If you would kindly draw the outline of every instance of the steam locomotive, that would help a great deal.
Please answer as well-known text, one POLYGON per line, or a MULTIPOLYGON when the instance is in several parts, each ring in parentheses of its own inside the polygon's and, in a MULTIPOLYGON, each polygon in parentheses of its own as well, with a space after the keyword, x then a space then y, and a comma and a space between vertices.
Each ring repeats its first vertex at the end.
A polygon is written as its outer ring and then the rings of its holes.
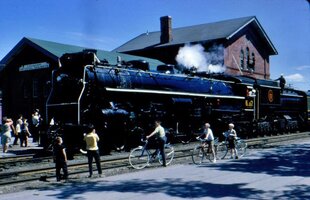
POLYGON ((209 74, 205 72, 198 72, 190 71, 183 73, 171 65, 158 65, 156 71, 151 71, 148 63, 143 61, 130 61, 112 65, 107 62, 98 60, 94 52, 85 51, 76 53, 64 54, 60 59, 62 66, 53 72, 52 85, 52 90, 47 101, 46 107, 47 119, 56 121, 62 124, 64 128, 64 139, 68 146, 74 149, 83 145, 83 135, 88 124, 94 124, 99 135, 102 139, 101 150, 107 152, 114 148, 124 147, 128 149, 138 144, 142 133, 150 133, 153 128, 153 124, 156 119, 160 119, 167 130, 170 142, 187 142, 191 140, 205 122, 210 122, 214 133, 218 136, 225 130, 228 123, 234 122, 239 136, 248 138, 275 132, 299 131, 305 128, 307 121, 307 97, 304 92, 288 88, 281 88, 277 82, 268 80, 261 80, 243 76, 234 76, 222 74, 209 74))

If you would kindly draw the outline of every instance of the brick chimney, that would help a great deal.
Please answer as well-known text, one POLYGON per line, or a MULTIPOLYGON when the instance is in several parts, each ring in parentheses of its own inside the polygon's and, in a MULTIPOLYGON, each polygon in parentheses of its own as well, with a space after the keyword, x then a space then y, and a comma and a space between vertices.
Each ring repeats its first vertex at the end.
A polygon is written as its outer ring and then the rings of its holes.
POLYGON ((163 44, 164 43, 168 43, 172 41, 172 22, 171 24, 172 18, 169 16, 164 16, 160 18, 161 30, 160 42, 163 44))

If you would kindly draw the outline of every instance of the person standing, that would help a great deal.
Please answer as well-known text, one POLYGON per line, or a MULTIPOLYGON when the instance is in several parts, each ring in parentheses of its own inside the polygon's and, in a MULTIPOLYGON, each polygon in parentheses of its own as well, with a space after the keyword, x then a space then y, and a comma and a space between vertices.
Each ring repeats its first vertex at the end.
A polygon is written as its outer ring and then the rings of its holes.
POLYGON ((1 138, 1 143, 3 147, 3 153, 7 153, 9 144, 11 140, 11 131, 12 131, 10 127, 13 125, 13 121, 9 118, 4 117, 3 120, 4 124, 2 125, 1 138))
POLYGON ((90 125, 89 128, 89 132, 84 136, 84 140, 86 143, 86 147, 88 160, 89 170, 89 176, 87 177, 91 178, 93 174, 92 165, 93 159, 95 159, 96 164, 99 176, 100 178, 102 174, 102 173, 99 150, 98 146, 99 138, 93 125, 90 125))
POLYGON ((61 137, 57 137, 55 142, 54 149, 54 159, 56 171, 56 179, 58 183, 60 181, 62 177, 61 176, 61 169, 63 170, 64 176, 63 174, 63 179, 66 181, 68 178, 67 160, 67 157, 65 149, 63 145, 63 141, 61 137))
POLYGON ((29 129, 29 125, 27 119, 23 119, 23 121, 21 125, 21 130, 20 141, 20 145, 22 148, 24 143, 26 148, 27 146, 28 148, 28 139, 31 135, 29 129))
POLYGON ((31 130, 33 138, 33 142, 37 142, 39 139, 39 134, 40 118, 39 109, 36 109, 32 115, 32 128, 31 130))
POLYGON ((238 153, 235 145, 235 141, 237 137, 237 134, 234 128, 234 124, 231 123, 227 126, 229 126, 229 130, 228 131, 224 133, 224 135, 228 141, 228 146, 230 149, 231 153, 231 157, 232 159, 235 154, 235 159, 238 159, 238 153))
POLYGON ((20 113, 19 117, 16 122, 15 131, 15 138, 13 144, 14 145, 18 145, 18 139, 20 139, 20 143, 22 141, 21 138, 21 133, 22 135, 21 131, 22 133, 21 127, 23 123, 23 117, 20 113))
POLYGON ((286 82, 286 81, 283 74, 281 74, 281 76, 277 79, 274 81, 279 81, 279 84, 281 89, 282 92, 285 86, 286 82))
POLYGON ((148 139, 155 135, 156 137, 158 148, 162 156, 163 164, 164 167, 166 167, 166 158, 164 148, 165 150, 165 144, 167 139, 166 137, 164 128, 161 125, 161 121, 157 120, 155 122, 155 130, 149 135, 145 137, 148 139))

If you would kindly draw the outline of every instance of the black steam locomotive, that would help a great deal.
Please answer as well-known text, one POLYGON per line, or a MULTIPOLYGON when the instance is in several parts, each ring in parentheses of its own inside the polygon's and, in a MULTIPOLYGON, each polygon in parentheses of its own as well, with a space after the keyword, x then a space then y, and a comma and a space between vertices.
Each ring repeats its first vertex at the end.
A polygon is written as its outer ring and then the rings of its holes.
POLYGON ((116 65, 111 65, 107 62, 98 60, 93 52, 84 52, 65 54, 60 58, 62 67, 53 72, 52 90, 46 105, 47 119, 61 123, 64 128, 64 136, 68 147, 78 148, 83 144, 82 140, 85 127, 90 123, 94 124, 102 140, 102 150, 107 152, 114 148, 124 147, 128 149, 139 144, 141 134, 150 132, 153 128, 154 120, 160 119, 169 133, 170 142, 188 142, 199 130, 204 122, 209 122, 217 136, 227 128, 228 123, 233 122, 238 132, 241 137, 254 137, 272 132, 296 131, 305 128, 307 120, 307 98, 304 92, 286 88, 281 88, 276 81, 260 80, 244 76, 234 76, 222 74, 212 74, 196 72, 181 73, 170 65, 162 65, 157 67, 157 71, 149 71, 150 65, 143 61, 133 61, 123 62, 116 65))

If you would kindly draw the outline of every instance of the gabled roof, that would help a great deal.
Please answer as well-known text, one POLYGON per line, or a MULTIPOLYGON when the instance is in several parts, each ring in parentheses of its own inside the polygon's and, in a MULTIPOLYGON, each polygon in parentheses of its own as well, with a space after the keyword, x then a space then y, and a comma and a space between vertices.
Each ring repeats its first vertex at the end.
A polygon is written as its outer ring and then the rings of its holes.
MULTIPOLYGON (((68 53, 73 53, 82 51, 89 48, 71 45, 58 43, 54 42, 31 38, 24 37, 0 62, 0 70, 11 62, 15 55, 17 55, 24 47, 28 45, 35 49, 36 49, 56 62, 58 62, 58 60, 63 54, 68 53)), ((120 56, 123 60, 127 61, 134 60, 144 60, 149 62, 150 66, 155 66, 163 64, 163 63, 157 60, 138 56, 134 56, 126 54, 101 50, 97 50, 97 57, 101 60, 105 59, 111 64, 117 64, 117 57, 120 56)))
POLYGON ((172 41, 164 44, 160 43, 160 38, 161 32, 159 31, 154 32, 144 33, 131 40, 119 47, 113 50, 117 52, 127 52, 136 50, 140 50, 148 48, 154 48, 167 46, 178 45, 189 43, 202 42, 206 42, 214 40, 224 39, 228 40, 235 35, 245 27, 251 24, 258 29, 258 33, 262 38, 266 40, 269 45, 270 49, 271 55, 277 54, 277 51, 258 21, 255 16, 233 19, 217 22, 204 24, 172 29, 172 41))

